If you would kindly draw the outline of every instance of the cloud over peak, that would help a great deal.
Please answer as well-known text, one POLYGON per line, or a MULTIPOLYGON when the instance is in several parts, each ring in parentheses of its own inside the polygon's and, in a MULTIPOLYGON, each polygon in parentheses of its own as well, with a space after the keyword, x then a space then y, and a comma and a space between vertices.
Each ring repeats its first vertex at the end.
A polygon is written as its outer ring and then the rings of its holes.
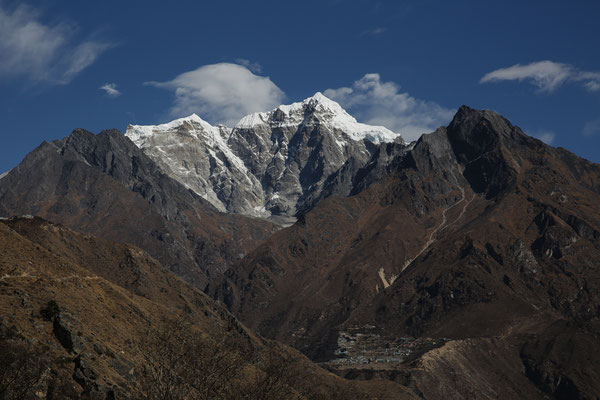
POLYGON ((508 67, 495 70, 486 74, 481 78, 480 83, 515 80, 520 81, 527 81, 535 86, 542 92, 552 92, 569 81, 581 83, 588 91, 596 91, 600 90, 600 72, 586 71, 581 71, 572 65, 545 60, 524 65, 518 64, 508 67))
POLYGON ((28 6, 21 5, 10 11, 5 10, 0 3, 0 78, 24 77, 35 82, 45 82, 53 84, 67 84, 84 69, 94 63, 101 54, 113 45, 104 41, 92 40, 78 41, 74 39, 78 31, 73 25, 62 22, 51 24, 44 24, 40 19, 40 13, 28 6))
POLYGON ((351 87, 345 87, 324 90, 324 95, 336 101, 358 118, 362 122, 374 125, 381 125, 400 133, 408 141, 416 140, 421 134, 433 131, 440 126, 448 123, 453 116, 453 112, 433 102, 418 99, 400 91, 400 87, 395 82, 383 82, 379 74, 375 73, 369 73, 353 83, 351 87))
POLYGON ((250 70, 251 71, 257 74, 262 72, 262 67, 260 63, 256 62, 251 62, 250 60, 242 58, 238 58, 235 60, 237 64, 244 66, 250 70))
MULTIPOLYGON (((282 104, 286 97, 284 92, 267 77, 259 76, 250 71, 246 66, 229 63, 220 63, 202 66, 192 71, 185 72, 166 82, 146 82, 147 85, 169 90, 174 93, 174 101, 169 111, 170 116, 177 118, 195 113, 210 122, 233 126, 243 117, 251 113, 272 110, 282 104)), ((423 133, 431 132, 440 126, 448 123, 454 114, 452 110, 447 109, 433 102, 417 99, 400 91, 400 87, 393 82, 384 82, 378 73, 371 73, 354 82, 351 86, 324 90, 324 95, 337 102, 360 121, 372 125, 381 125, 400 133, 409 141, 415 140, 423 133)))
POLYGON ((175 101, 170 110, 171 117, 180 117, 195 113, 204 116, 212 123, 220 123, 231 126, 235 125, 241 117, 251 113, 273 109, 282 103, 286 95, 269 78, 256 75, 244 66, 230 63, 219 63, 200 67, 195 70, 183 73, 177 76, 173 80, 165 82, 146 82, 146 85, 172 90, 175 95, 175 101))

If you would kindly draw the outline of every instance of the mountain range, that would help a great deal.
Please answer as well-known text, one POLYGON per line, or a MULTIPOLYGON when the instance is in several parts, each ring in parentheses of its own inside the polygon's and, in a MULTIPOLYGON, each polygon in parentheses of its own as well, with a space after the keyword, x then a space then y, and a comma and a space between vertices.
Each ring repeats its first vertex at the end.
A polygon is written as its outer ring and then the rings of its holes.
MULTIPOLYGON (((194 316, 194 329, 214 337, 233 331, 231 342, 246 342, 254 349, 276 342, 279 355, 302 353, 293 369, 312 373, 306 380, 323 390, 309 393, 303 385, 285 379, 291 398, 338 398, 521 398, 594 399, 600 396, 600 208, 600 166, 537 140, 495 112, 462 106, 449 124, 410 143, 386 128, 361 124, 331 100, 319 93, 303 101, 243 117, 235 127, 213 126, 195 115, 156 126, 129 125, 125 134, 112 129, 95 135, 79 128, 64 139, 43 143, 0 180, 0 211, 5 247, 2 259, 3 305, 7 311, 24 303, 4 325, 13 324, 21 336, 42 342, 94 366, 94 379, 74 360, 73 389, 82 396, 136 393, 143 378, 138 356, 119 357, 134 373, 121 375, 88 347, 64 349, 57 334, 47 329, 36 333, 37 320, 25 318, 52 298, 69 310, 58 319, 79 327, 87 344, 98 322, 86 316, 81 303, 93 304, 102 321, 135 319, 115 325, 114 340, 100 330, 96 342, 124 350, 127 337, 139 337, 143 324, 158 329, 161 319, 150 310, 162 315, 181 310, 194 316), (59 282, 77 275, 75 287, 59 282), (354 388, 344 395, 340 388, 347 384, 354 388)), ((62 380, 70 380, 65 368, 56 368, 62 380)))
POLYGON ((400 135, 380 126, 371 126, 359 123, 335 102, 318 93, 302 102, 281 106, 269 112, 251 114, 241 119, 234 128, 210 125, 195 114, 163 125, 151 126, 130 125, 125 134, 169 175, 204 198, 219 210, 264 218, 273 216, 275 221, 292 221, 299 210, 309 208, 319 199, 333 175, 343 167, 356 169, 365 165, 379 144, 389 142, 404 143, 400 135))

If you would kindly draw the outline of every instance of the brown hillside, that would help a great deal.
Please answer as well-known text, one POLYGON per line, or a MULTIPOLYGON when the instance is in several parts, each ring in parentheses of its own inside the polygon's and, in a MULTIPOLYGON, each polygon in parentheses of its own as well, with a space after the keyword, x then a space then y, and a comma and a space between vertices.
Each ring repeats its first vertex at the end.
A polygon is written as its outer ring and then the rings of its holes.
MULTIPOLYGON (((0 305, 2 344, 17 344, 31 350, 37 359, 45 360, 45 371, 35 390, 59 398, 136 398, 148 396, 143 377, 148 364, 143 355, 155 339, 149 333, 177 331, 177 316, 186 314, 190 331, 217 343, 227 343, 223 351, 212 355, 240 354, 240 363, 245 366, 241 377, 223 376, 220 381, 233 383, 241 378, 246 395, 269 394, 263 375, 277 377, 276 391, 284 398, 332 398, 336 392, 344 398, 370 398, 389 399, 410 398, 410 391, 399 385, 384 381, 348 382, 321 369, 290 349, 261 339, 250 332, 225 310, 216 304, 205 295, 165 269, 155 260, 139 249, 74 232, 38 218, 20 218, 1 221, 0 226, 0 305), (259 354, 273 354, 266 359, 297 360, 292 363, 276 364, 286 373, 274 372, 272 364, 256 361, 259 354), (50 301, 57 303, 61 311, 48 315, 50 301), (302 380, 291 378, 302 375, 302 380)), ((169 342, 160 342, 162 347, 169 349, 169 342)), ((199 362, 200 358, 188 357, 190 361, 199 362)), ((207 354, 203 349, 195 354, 207 354)))
POLYGON ((228 303, 235 314, 257 332, 293 345, 315 360, 334 360, 334 350, 347 355, 346 340, 357 332, 364 332, 380 345, 372 354, 383 353, 401 337, 413 337, 423 341, 456 339, 414 361, 417 351, 394 368, 431 398, 440 398, 452 391, 456 397, 493 398, 501 393, 511 397, 541 397, 544 392, 560 398, 595 398, 598 394, 598 359, 574 350, 567 354, 566 343, 599 350, 600 278, 600 167, 529 137, 496 113, 462 107, 450 125, 420 139, 417 143, 397 153, 387 178, 369 184, 369 177, 382 175, 376 160, 362 172, 363 182, 355 182, 355 187, 365 189, 350 198, 326 198, 292 227, 279 232, 229 271, 227 281, 213 287, 214 293, 228 303), (439 391, 427 386, 431 378, 423 375, 423 367, 441 381, 439 391), (488 395, 472 386, 492 386, 488 395), (519 379, 506 380, 517 368, 519 379), (543 345, 553 347, 553 352, 542 351, 543 345))

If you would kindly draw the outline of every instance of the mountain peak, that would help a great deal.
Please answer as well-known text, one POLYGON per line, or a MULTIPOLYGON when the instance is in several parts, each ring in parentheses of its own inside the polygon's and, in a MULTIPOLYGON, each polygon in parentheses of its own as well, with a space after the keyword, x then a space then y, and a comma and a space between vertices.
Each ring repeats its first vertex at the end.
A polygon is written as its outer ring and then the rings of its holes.
POLYGON ((319 114, 325 113, 332 114, 344 114, 353 119, 338 103, 324 96, 320 91, 302 101, 280 106, 270 111, 253 113, 243 117, 236 126, 236 128, 251 128, 255 126, 264 124, 289 125, 300 125, 304 120, 307 113, 313 114, 320 110, 319 114))
POLYGON ((163 134, 179 130, 182 127, 191 127, 193 132, 200 132, 212 141, 217 140, 222 140, 221 135, 221 129, 229 130, 230 129, 222 126, 214 126, 204 120, 196 114, 194 113, 188 116, 176 119, 167 123, 156 125, 128 125, 126 132, 126 136, 139 146, 139 145, 147 140, 156 134, 163 134))
POLYGON ((319 101, 328 101, 332 102, 334 101, 330 99, 324 95, 319 91, 318 91, 309 99, 313 99, 319 101))
POLYGON ((303 113, 309 112, 314 113, 324 113, 348 115, 348 117, 352 118, 341 106, 341 105, 325 96, 321 92, 317 92, 312 96, 307 98, 300 102, 296 102, 288 105, 281 105, 276 109, 271 112, 275 112, 280 110, 287 114, 299 111, 303 113))
POLYGON ((234 128, 241 129, 251 129, 260 125, 265 125, 281 127, 292 127, 314 122, 345 133, 351 139, 357 141, 367 140, 376 144, 397 141, 400 135, 382 126, 376 126, 360 123, 343 109, 340 104, 328 98, 320 92, 316 92, 314 95, 300 102, 296 102, 288 105, 281 105, 272 111, 254 113, 243 117, 234 128))
POLYGON ((316 92, 312 97, 306 99, 301 103, 310 104, 320 104, 327 108, 334 110, 339 110, 345 112, 341 105, 335 101, 327 97, 320 92, 316 92))
POLYGON ((184 117, 179 118, 166 123, 155 125, 134 125, 132 124, 128 125, 128 131, 130 128, 135 129, 146 128, 150 127, 154 130, 159 131, 169 130, 190 122, 199 124, 207 129, 208 127, 212 128, 212 125, 204 120, 195 113, 192 113, 191 115, 184 117))
POLYGON ((518 127, 514 126, 505 118, 494 111, 485 109, 481 110, 473 109, 464 105, 459 108, 448 128, 449 137, 456 142, 461 143, 469 147, 475 146, 480 147, 482 146, 487 148, 494 143, 502 142, 511 148, 514 143, 525 141, 526 137, 518 127))

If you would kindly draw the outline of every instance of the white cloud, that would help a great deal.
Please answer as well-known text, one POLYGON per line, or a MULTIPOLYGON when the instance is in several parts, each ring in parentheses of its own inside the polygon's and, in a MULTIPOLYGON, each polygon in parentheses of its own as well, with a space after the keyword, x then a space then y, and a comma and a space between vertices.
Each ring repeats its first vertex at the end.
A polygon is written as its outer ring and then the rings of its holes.
POLYGON ((256 62, 252 62, 249 60, 243 58, 239 58, 235 60, 237 64, 242 65, 246 67, 251 71, 255 73, 261 73, 262 71, 262 67, 260 63, 256 62))
POLYGON ((34 9, 28 6, 20 5, 11 12, 0 7, 0 77, 8 78, 15 77, 26 77, 35 82, 46 82, 56 84, 65 84, 70 82, 76 75, 95 61, 99 55, 112 46, 108 43, 91 40, 76 43, 75 38, 77 31, 72 24, 61 22, 53 24, 45 24, 40 21, 40 14, 34 9))
POLYGON ((402 134, 405 140, 410 141, 415 140, 423 133, 431 132, 440 126, 449 123, 454 113, 450 110, 435 103, 414 98, 407 93, 400 92, 400 87, 392 82, 382 82, 379 74, 375 73, 365 74, 360 80, 354 82, 351 87, 343 87, 336 89, 326 89, 324 95, 338 102, 362 122, 374 125, 381 125, 402 134))
POLYGON ((487 73, 481 78, 480 83, 510 80, 527 81, 536 86, 542 92, 551 92, 569 81, 581 83, 587 90, 592 91, 600 90, 600 72, 582 71, 571 65, 546 60, 532 63, 525 65, 517 64, 507 68, 500 69, 487 73))
POLYGON ((595 119, 597 120, 590 121, 585 124, 582 132, 584 136, 591 136, 595 135, 600 134, 600 119, 595 119))
POLYGON ((185 116, 195 112, 212 123, 221 123, 231 126, 237 123, 241 117, 254 112, 269 110, 274 108, 281 104, 286 95, 267 77, 257 76, 245 67, 240 65, 228 63, 220 63, 203 66, 195 70, 180 74, 171 81, 163 82, 146 82, 147 85, 173 90, 175 94, 175 102, 170 111, 171 115, 175 117, 185 116))
POLYGON ((590 91, 599 91, 600 89, 600 81, 589 81, 584 84, 584 86, 590 91))
POLYGON ((556 135, 554 132, 546 130, 540 130, 536 131, 529 131, 528 134, 540 140, 549 145, 553 143, 556 137, 556 135))
POLYGON ((114 83, 106 83, 99 88, 99 89, 104 90, 106 94, 106 96, 114 98, 120 96, 122 93, 117 89, 117 85, 114 83))

